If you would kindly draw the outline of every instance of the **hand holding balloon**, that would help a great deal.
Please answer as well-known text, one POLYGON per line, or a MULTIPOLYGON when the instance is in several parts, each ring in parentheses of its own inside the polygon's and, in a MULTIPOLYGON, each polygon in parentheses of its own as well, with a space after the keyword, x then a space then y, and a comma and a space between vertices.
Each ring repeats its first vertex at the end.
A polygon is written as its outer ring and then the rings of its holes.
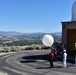
POLYGON ((42 39, 42 43, 46 46, 51 47, 53 45, 54 41, 53 37, 50 35, 44 35, 42 39))

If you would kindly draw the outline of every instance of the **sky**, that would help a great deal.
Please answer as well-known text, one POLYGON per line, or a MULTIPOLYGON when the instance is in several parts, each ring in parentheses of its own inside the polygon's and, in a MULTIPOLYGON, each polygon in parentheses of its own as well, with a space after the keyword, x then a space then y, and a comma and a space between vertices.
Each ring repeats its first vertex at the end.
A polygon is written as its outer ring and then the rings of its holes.
POLYGON ((41 32, 50 33, 57 32, 61 32, 62 30, 62 26, 61 22, 70 21, 71 21, 72 15, 72 6, 75 0, 0 0, 0 31, 14 31, 26 33, 41 32))

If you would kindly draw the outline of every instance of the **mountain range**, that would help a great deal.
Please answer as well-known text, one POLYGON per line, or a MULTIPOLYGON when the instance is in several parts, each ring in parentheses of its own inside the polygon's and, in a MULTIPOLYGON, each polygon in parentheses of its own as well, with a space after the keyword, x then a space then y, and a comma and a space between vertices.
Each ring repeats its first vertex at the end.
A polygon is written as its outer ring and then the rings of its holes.
POLYGON ((36 32, 34 33, 24 33, 12 31, 4 32, 6 31, 0 31, 0 38, 4 38, 4 35, 5 37, 6 35, 5 40, 7 36, 7 40, 9 36, 10 37, 13 38, 11 37, 16 38, 14 37, 19 38, 25 39, 25 38, 29 39, 36 38, 34 39, 38 38, 36 39, 41 38, 45 35, 48 34, 53 36, 55 40, 56 39, 61 39, 62 33, 61 32, 49 33, 36 32))
POLYGON ((63 34, 60 32, 48 33, 37 32, 33 33, 24 33, 13 31, 0 31, 0 35, 8 36, 12 36, 21 35, 35 35, 33 36, 40 35, 51 34, 51 35, 60 36, 63 34))

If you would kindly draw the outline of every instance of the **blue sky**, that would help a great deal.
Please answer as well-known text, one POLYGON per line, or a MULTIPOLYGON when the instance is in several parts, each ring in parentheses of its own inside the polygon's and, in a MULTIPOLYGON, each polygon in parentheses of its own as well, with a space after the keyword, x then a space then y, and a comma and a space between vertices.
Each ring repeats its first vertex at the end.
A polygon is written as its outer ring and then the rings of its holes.
POLYGON ((72 6, 75 0, 0 0, 0 31, 14 31, 23 32, 27 33, 26 32, 30 33, 35 32, 45 32, 47 33, 58 32, 62 31, 62 27, 61 22, 66 21, 71 21, 72 11, 71 13, 72 7, 72 6))

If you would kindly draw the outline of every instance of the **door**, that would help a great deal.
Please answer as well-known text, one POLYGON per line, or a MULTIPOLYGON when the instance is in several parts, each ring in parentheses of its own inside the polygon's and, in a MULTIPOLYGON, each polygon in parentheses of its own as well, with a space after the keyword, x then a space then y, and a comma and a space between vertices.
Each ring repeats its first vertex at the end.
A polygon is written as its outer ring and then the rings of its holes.
POLYGON ((67 32, 67 48, 69 51, 69 53, 71 49, 71 52, 74 52, 76 44, 76 29, 68 29, 67 32))

